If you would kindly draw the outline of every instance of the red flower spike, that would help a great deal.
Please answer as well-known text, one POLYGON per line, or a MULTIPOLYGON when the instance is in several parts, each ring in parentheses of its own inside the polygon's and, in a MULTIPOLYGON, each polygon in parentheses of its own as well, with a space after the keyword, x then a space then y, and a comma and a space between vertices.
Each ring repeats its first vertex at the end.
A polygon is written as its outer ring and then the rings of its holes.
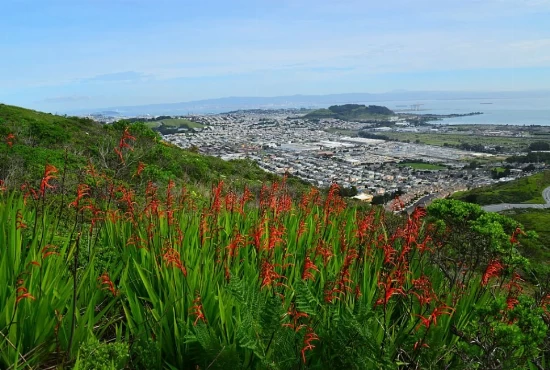
POLYGON ((5 141, 6 139, 6 143, 9 147, 10 148, 12 147, 15 139, 15 135, 12 133, 10 133, 6 136, 5 141))
POLYGON ((180 258, 180 255, 178 251, 171 247, 167 247, 163 249, 164 253, 163 256, 162 256, 165 262, 166 266, 170 267, 174 267, 178 269, 183 273, 184 277, 187 277, 187 271, 180 258))
POLYGON ((142 162, 140 161, 138 164, 135 174, 134 173, 133 177, 140 177, 142 172, 143 172, 146 167, 146 165, 142 162))
POLYGON ((27 228, 27 224, 23 222, 23 216, 21 210, 17 210, 16 215, 16 228, 17 230, 21 229, 25 229, 27 228))
POLYGON ((41 181, 40 188, 40 192, 41 196, 44 196, 47 188, 53 188, 53 186, 49 182, 52 180, 57 178, 55 175, 58 171, 56 167, 52 165, 48 164, 45 167, 45 169, 43 177, 41 181))
POLYGON ((305 261, 303 270, 302 275, 302 280, 310 280, 314 281, 315 277, 314 276, 310 270, 319 272, 319 268, 312 262, 309 256, 307 256, 305 261))
POLYGON ((101 289, 110 291, 114 298, 117 296, 119 292, 115 288, 114 284, 111 280, 107 272, 105 272, 97 279, 102 287, 101 289))
POLYGON ((201 320, 205 323, 207 322, 207 321, 204 314, 202 302, 201 304, 201 297, 198 293, 196 298, 192 301, 194 305, 191 308, 191 315, 195 316, 195 320, 193 324, 195 327, 200 319, 201 320))
POLYGON ((306 334, 305 335, 301 352, 303 363, 306 363, 305 352, 308 351, 312 350, 316 347, 310 343, 319 340, 319 337, 316 335, 311 327, 309 327, 306 334))
POLYGON ((78 211, 79 204, 83 197, 87 196, 89 195, 89 191, 90 189, 88 185, 84 184, 79 184, 77 190, 77 196, 75 200, 69 204, 69 207, 75 207, 78 211))
POLYGON ((489 280, 493 277, 498 277, 500 273, 503 269, 504 268, 502 264, 497 260, 496 259, 491 261, 487 267, 485 272, 483 275, 481 283, 484 287, 485 286, 487 285, 489 280))

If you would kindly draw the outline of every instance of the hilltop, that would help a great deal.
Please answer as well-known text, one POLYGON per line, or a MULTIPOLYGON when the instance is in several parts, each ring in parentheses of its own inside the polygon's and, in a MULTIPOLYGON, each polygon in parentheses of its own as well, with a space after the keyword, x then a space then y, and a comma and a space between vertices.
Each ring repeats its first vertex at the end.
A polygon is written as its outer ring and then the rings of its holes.
POLYGON ((315 119, 324 118, 335 118, 345 120, 352 120, 357 121, 377 119, 384 118, 385 120, 389 116, 394 114, 394 112, 386 107, 373 105, 368 106, 356 104, 347 104, 343 105, 337 105, 331 106, 327 109, 321 109, 315 110, 305 115, 305 118, 315 119))

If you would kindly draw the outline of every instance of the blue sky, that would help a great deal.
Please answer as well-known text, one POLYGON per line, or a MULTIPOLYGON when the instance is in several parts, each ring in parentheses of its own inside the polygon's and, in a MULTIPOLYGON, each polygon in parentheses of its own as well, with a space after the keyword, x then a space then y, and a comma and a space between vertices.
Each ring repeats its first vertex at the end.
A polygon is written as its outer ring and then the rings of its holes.
POLYGON ((0 15, 0 102, 49 111, 69 111, 73 109, 174 102, 231 96, 263 96, 357 92, 383 92, 395 90, 459 90, 484 91, 550 89, 550 0, 237 0, 3 0, 0 15))

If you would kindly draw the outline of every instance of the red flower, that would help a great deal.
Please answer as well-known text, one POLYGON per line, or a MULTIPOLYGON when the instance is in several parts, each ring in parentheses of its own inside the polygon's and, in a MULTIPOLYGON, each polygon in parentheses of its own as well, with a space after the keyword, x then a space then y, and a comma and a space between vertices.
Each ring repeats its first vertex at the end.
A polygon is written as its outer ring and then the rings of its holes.
POLYGON ((307 256, 305 262, 302 274, 302 280, 315 280, 315 279, 314 275, 309 271, 311 270, 319 272, 319 268, 312 262, 309 256, 307 256))
POLYGON ((512 297, 508 297, 507 300, 507 306, 508 310, 512 310, 519 302, 516 298, 512 297))
POLYGON ((17 288, 16 293, 17 291, 16 306, 21 300, 26 299, 35 300, 36 298, 29 293, 28 292, 27 288, 21 286, 17 288))
POLYGON ((319 337, 316 335, 311 327, 309 327, 306 334, 305 335, 302 348, 301 351, 303 362, 306 363, 305 352, 308 351, 312 350, 316 347, 310 343, 319 340, 319 337))
POLYGON ((292 303, 288 311, 283 316, 283 318, 287 316, 291 318, 292 322, 290 323, 286 323, 281 326, 286 327, 288 327, 297 332, 303 328, 307 327, 306 326, 305 324, 300 324, 300 319, 303 318, 308 318, 309 316, 307 313, 298 311, 295 308, 294 304, 292 303))
POLYGON ((21 210, 17 210, 16 215, 16 229, 18 230, 27 228, 27 224, 25 224, 23 220, 23 216, 21 210))
POLYGON ((180 255, 178 251, 171 247, 166 247, 168 248, 164 248, 164 252, 163 256, 162 256, 164 260, 166 265, 169 267, 173 267, 177 268, 182 272, 185 277, 187 277, 187 271, 180 258, 180 255))
POLYGON ((5 139, 7 144, 10 148, 12 147, 15 139, 15 135, 13 133, 9 133, 6 137, 5 139))
POLYGON ((41 181, 40 188, 40 193, 43 197, 44 196, 47 188, 53 188, 53 187, 49 182, 52 180, 57 178, 54 174, 58 172, 58 170, 53 165, 47 164, 45 167, 45 169, 43 177, 41 181))
POLYGON ((502 264, 497 260, 496 259, 491 261, 487 267, 485 272, 483 275, 481 283, 484 287, 485 286, 487 285, 489 280, 493 277, 498 277, 500 273, 503 269, 504 268, 502 264))
POLYGON ((44 259, 51 255, 59 255, 59 253, 57 251, 58 247, 48 244, 42 248, 42 259, 44 259))
POLYGON ((191 315, 195 316, 195 320, 193 324, 195 327, 199 320, 201 320, 205 323, 207 322, 203 311, 203 306, 201 302, 201 298, 199 294, 197 294, 197 299, 196 297, 193 301, 194 305, 191 308, 191 315))
POLYGON ((109 290, 115 298, 118 294, 118 290, 116 290, 114 284, 111 280, 107 272, 105 272, 97 279, 100 283, 100 285, 103 285, 102 290, 109 290))
POLYGON ((391 278, 392 277, 388 276, 385 282, 379 282, 379 286, 382 286, 383 295, 385 295, 383 297, 377 300, 375 304, 378 305, 382 304, 385 307, 393 295, 399 294, 404 295, 404 292, 402 288, 397 288, 393 286, 394 282, 391 278))
POLYGON ((280 279, 285 277, 275 272, 276 265, 274 265, 265 260, 264 260, 262 264, 260 273, 260 277, 262 281, 261 284, 261 288, 275 284, 276 286, 283 284, 276 281, 280 279))
POLYGON ((143 162, 139 162, 137 167, 136 172, 134 175, 139 177, 145 168, 146 166, 143 162))
POLYGON ((129 129, 130 128, 126 127, 119 141, 118 147, 113 149, 114 150, 120 159, 121 163, 125 163, 122 150, 125 148, 130 149, 128 150, 133 151, 133 149, 129 143, 128 142, 129 140, 134 141, 137 139, 129 133, 129 129))
POLYGON ((90 189, 88 185, 84 184, 79 184, 77 190, 77 196, 75 200, 68 205, 74 207, 78 210, 78 207, 81 199, 85 196, 89 195, 89 191, 90 189))
POLYGON ((517 238, 518 235, 526 235, 525 232, 523 232, 519 227, 515 229, 510 238, 511 245, 512 244, 516 244, 519 242, 517 238))

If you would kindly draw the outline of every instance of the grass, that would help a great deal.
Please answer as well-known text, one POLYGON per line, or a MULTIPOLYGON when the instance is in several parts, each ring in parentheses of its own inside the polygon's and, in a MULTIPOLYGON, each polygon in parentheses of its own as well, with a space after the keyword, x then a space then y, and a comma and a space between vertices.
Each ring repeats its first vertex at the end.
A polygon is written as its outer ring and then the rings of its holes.
POLYGON ((166 126, 177 127, 198 128, 202 128, 206 127, 202 124, 195 122, 189 120, 184 118, 178 118, 176 119, 165 119, 159 122, 165 125, 166 126))
POLYGON ((447 168, 446 166, 436 164, 417 162, 402 162, 398 164, 398 167, 408 167, 419 170, 443 170, 447 168))
POLYGON ((194 128, 192 129, 199 128, 204 128, 205 125, 195 122, 189 120, 184 118, 179 118, 175 119, 166 119, 159 121, 146 122, 146 126, 150 128, 156 128, 162 125, 175 128, 179 128, 184 127, 189 129, 194 128))
POLYGON ((403 141, 409 140, 411 142, 416 142, 418 139, 418 143, 437 146, 445 146, 445 144, 452 146, 457 146, 464 143, 472 145, 477 145, 500 146, 505 147, 510 150, 523 150, 529 146, 533 142, 540 141, 540 138, 504 137, 479 136, 463 134, 422 133, 394 132, 384 132, 385 135, 392 139, 403 141))
POLYGON ((521 203, 544 204, 545 202, 542 196, 542 192, 546 187, 550 186, 550 171, 544 171, 540 173, 508 182, 500 183, 485 187, 478 188, 463 192, 456 192, 452 197, 456 199, 478 204, 483 205, 502 203, 521 203))

